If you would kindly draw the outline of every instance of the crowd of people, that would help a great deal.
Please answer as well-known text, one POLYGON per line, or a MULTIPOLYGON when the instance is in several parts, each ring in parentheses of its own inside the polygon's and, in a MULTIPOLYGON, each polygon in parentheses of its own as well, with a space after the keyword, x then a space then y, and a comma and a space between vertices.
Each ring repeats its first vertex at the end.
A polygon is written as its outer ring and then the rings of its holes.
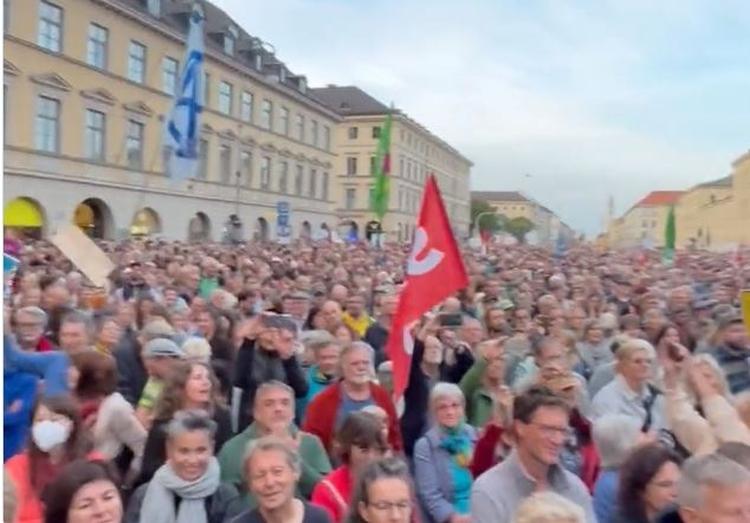
POLYGON ((405 277, 404 265, 410 246, 320 243, 221 245, 144 240, 99 244, 117 266, 108 289, 95 288, 53 245, 31 240, 15 252, 21 264, 6 285, 4 355, 4 521, 22 523, 345 523, 750 523, 750 337, 739 308, 740 290, 750 287, 749 253, 679 252, 673 264, 663 264, 657 252, 606 252, 583 243, 557 254, 523 245, 462 250, 470 284, 427 313, 415 328, 408 384, 401 403, 393 401, 393 363, 385 349, 405 277))

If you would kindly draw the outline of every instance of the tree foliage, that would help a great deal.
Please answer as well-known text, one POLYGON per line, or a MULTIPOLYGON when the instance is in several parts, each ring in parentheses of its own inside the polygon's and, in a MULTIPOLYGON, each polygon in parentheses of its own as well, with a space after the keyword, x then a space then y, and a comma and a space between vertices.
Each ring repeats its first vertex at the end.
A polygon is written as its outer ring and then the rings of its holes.
POLYGON ((475 200, 471 201, 471 223, 473 228, 478 216, 483 213, 492 213, 490 214, 483 214, 479 220, 478 227, 480 231, 488 231, 494 233, 502 230, 506 220, 504 216, 499 214, 494 213, 494 209, 487 201, 475 200))
POLYGON ((515 237, 520 243, 524 243, 526 235, 532 230, 534 229, 534 225, 527 217, 515 217, 517 218, 510 219, 505 226, 505 231, 515 237))

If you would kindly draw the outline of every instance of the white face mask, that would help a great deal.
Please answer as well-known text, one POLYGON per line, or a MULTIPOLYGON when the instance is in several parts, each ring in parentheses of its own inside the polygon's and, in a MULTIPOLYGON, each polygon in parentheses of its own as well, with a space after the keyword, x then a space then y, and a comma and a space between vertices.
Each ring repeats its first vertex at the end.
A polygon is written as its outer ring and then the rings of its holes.
POLYGON ((40 422, 34 423, 32 427, 32 437, 37 447, 44 452, 48 452, 52 449, 66 442, 69 436, 70 430, 69 425, 58 421, 45 420, 40 422))

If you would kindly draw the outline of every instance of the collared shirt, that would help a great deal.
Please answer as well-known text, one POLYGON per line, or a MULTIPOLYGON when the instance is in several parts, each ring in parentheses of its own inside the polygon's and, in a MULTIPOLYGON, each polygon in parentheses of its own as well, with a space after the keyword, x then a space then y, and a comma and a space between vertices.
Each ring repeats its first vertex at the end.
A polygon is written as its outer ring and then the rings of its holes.
MULTIPOLYGON (((653 394, 645 384, 639 394, 630 388, 623 377, 618 374, 614 380, 600 390, 593 399, 593 415, 595 419, 607 414, 622 414, 631 416, 638 419, 642 423, 646 421, 647 413, 643 402, 653 394)), ((658 394, 651 407, 651 419, 650 430, 657 431, 661 429, 668 428, 666 420, 664 398, 663 394, 658 394)))
MULTIPOLYGON (((476 480, 472 488, 471 507, 472 523, 510 523, 522 501, 536 492, 537 485, 523 467, 515 450, 506 459, 483 474, 476 480)), ((579 478, 556 464, 549 468, 546 489, 558 494, 583 508, 586 515, 586 523, 596 523, 591 497, 586 487, 579 478)))

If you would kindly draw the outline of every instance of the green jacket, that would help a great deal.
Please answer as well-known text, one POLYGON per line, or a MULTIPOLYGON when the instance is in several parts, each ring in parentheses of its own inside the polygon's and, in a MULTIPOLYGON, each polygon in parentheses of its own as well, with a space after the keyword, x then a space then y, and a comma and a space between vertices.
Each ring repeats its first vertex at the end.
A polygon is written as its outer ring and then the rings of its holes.
POLYGON ((478 357, 471 368, 467 372, 461 380, 459 385, 466 399, 466 418, 469 424, 477 428, 482 428, 492 418, 493 412, 493 399, 483 386, 481 381, 487 367, 487 362, 484 358, 478 357))
MULTIPOLYGON (((218 458, 221 469, 221 480, 234 485, 240 493, 244 493, 245 499, 249 504, 247 508, 256 508, 256 502, 249 492, 243 477, 244 456, 250 441, 257 439, 261 436, 256 423, 252 423, 248 428, 224 444, 218 458)), ((331 465, 325 449, 317 436, 302 432, 302 436, 299 446, 299 452, 302 469, 297 494, 305 498, 309 499, 316 484, 331 471, 331 465)), ((297 437, 299 430, 296 426, 291 426, 292 437, 297 437)))

